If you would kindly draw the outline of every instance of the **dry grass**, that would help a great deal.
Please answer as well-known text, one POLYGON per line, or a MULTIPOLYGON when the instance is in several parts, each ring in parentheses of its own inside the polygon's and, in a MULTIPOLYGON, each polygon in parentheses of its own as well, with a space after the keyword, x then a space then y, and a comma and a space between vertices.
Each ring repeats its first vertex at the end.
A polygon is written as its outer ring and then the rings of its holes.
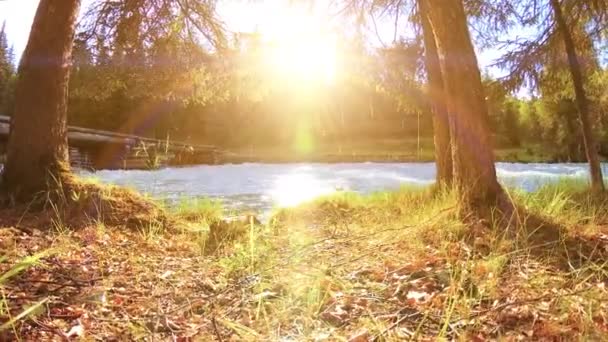
POLYGON ((94 221, 112 227, 124 227, 132 229, 137 229, 142 226, 155 225, 172 226, 164 208, 153 200, 142 195, 132 190, 110 185, 105 185, 90 181, 75 181, 66 186, 59 186, 51 192, 40 194, 30 203, 0 207, 0 226, 28 230, 34 229, 45 230, 59 226, 72 229, 79 229, 87 227, 94 221))
POLYGON ((6 254, 0 272, 8 271, 17 261, 43 250, 50 251, 35 266, 27 267, 0 286, 4 297, 0 310, 6 321, 32 304, 46 299, 44 308, 15 323, 5 334, 35 341, 82 331, 91 339, 128 339, 169 340, 173 339, 267 341, 283 340, 378 341, 455 339, 460 340, 602 340, 608 338, 608 283, 608 238, 607 203, 603 197, 585 195, 577 184, 560 184, 532 194, 511 193, 518 203, 527 209, 527 215, 519 216, 516 234, 506 233, 490 221, 463 225, 454 215, 455 200, 450 193, 433 193, 425 189, 409 189, 363 197, 352 194, 340 194, 293 209, 279 211, 269 223, 261 226, 252 220, 228 223, 218 219, 217 207, 207 204, 183 205, 176 212, 179 228, 171 233, 153 226, 142 226, 137 230, 116 229, 94 221, 81 230, 58 229, 43 233, 36 230, 0 229, 0 243, 6 254), (558 228, 550 232, 557 238, 542 242, 539 225, 558 228))

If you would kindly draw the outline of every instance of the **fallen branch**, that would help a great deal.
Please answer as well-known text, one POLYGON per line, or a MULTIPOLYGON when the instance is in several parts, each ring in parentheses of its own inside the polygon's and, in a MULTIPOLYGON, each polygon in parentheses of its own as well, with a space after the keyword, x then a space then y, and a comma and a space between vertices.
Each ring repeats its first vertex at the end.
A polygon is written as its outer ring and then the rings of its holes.
POLYGON ((212 326, 217 337, 219 342, 223 342, 223 339, 221 335, 217 326, 216 320, 215 317, 213 317, 211 318, 212 326))
POLYGON ((495 311, 499 311, 512 306, 517 306, 534 303, 546 299, 551 298, 556 299, 568 297, 577 295, 591 290, 594 287, 588 287, 583 289, 564 294, 558 295, 551 293, 528 299, 521 300, 508 303, 504 303, 495 307, 490 308, 476 312, 472 314, 465 318, 467 320, 480 316, 489 312, 495 311))
MULTIPOLYGON (((395 328, 404 321, 410 318, 416 317, 421 315, 420 312, 416 312, 409 315, 402 316, 402 317, 378 334, 371 340, 376 341, 378 341, 380 337, 382 337, 395 328)), ((410 338, 412 335, 414 334, 410 334, 410 338)))

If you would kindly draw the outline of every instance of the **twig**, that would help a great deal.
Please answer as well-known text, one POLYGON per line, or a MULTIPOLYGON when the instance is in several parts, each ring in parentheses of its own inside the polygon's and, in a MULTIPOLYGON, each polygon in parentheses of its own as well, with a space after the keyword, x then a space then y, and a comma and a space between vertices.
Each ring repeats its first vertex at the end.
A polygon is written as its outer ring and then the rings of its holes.
POLYGON ((472 314, 465 318, 468 319, 466 320, 477 317, 486 313, 493 311, 502 310, 509 307, 513 306, 517 306, 537 302, 549 298, 562 298, 577 295, 591 290, 593 287, 588 287, 583 289, 560 295, 550 294, 546 294, 533 298, 516 301, 509 303, 504 303, 495 307, 479 311, 472 314))
POLYGON ((376 341, 381 337, 385 335, 396 327, 401 323, 407 319, 417 316, 421 315, 420 314, 419 312, 416 312, 409 315, 402 316, 402 317, 378 334, 373 338, 373 341, 376 341))
POLYGON ((85 282, 81 282, 71 281, 62 282, 49 280, 28 280, 25 282, 33 283, 37 283, 53 285, 58 285, 62 287, 70 287, 79 288, 84 287, 89 285, 85 282))
POLYGON ((63 341, 69 341, 69 338, 66 336, 67 335, 57 328, 54 327, 41 322, 35 319, 30 319, 30 321, 44 330, 48 331, 58 336, 63 341))
POLYGON ((223 339, 221 335, 217 326, 216 320, 215 317, 212 317, 211 320, 214 331, 217 337, 220 342, 223 342, 223 339))
POLYGON ((36 283, 52 285, 57 285, 57 287, 53 289, 49 289, 46 291, 54 293, 59 291, 67 287, 78 289, 89 286, 92 282, 96 281, 95 279, 91 280, 91 283, 84 281, 81 282, 74 279, 72 279, 65 282, 54 281, 50 280, 27 280, 27 282, 32 283, 36 283))
POLYGON ((368 252, 347 260, 339 262, 339 263, 331 265, 331 269, 332 269, 346 265, 360 260, 370 256, 371 255, 377 254, 377 248, 381 246, 373 246, 373 248, 369 248, 374 250, 369 252, 368 252))

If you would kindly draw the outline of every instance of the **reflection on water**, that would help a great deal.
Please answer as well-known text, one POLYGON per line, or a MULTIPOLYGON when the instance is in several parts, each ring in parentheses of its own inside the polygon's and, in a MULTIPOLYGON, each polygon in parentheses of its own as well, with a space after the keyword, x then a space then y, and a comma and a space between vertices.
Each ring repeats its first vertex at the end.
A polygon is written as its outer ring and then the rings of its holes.
POLYGON ((273 202, 280 207, 291 207, 324 195, 330 194, 336 191, 337 189, 322 182, 317 175, 308 173, 296 173, 279 176, 270 192, 273 202))
MULTIPOLYGON (((435 167, 433 163, 365 163, 313 164, 255 164, 200 166, 181 168, 170 168, 153 171, 130 170, 100 171, 88 175, 99 179, 104 182, 133 187, 156 197, 161 197, 173 202, 185 197, 208 197, 222 200, 227 209, 250 210, 257 212, 267 212, 275 206, 293 206, 320 196, 342 190, 366 193, 377 191, 398 189, 402 184, 417 185, 425 185, 433 182, 435 175, 435 167)), ((586 164, 527 164, 497 163, 498 175, 502 183, 508 186, 521 188, 530 191, 545 183, 557 181, 561 177, 586 177, 588 173, 586 164)))

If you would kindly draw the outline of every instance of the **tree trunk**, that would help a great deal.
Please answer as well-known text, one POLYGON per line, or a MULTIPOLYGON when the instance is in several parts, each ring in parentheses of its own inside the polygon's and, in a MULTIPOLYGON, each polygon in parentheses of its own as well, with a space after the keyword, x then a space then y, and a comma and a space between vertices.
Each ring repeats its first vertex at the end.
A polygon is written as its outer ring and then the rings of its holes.
POLYGON ((467 26, 467 20, 462 0, 428 0, 429 19, 434 33, 440 58, 446 93, 451 138, 454 185, 460 196, 461 209, 465 212, 479 212, 497 204, 503 193, 502 189, 497 180, 494 160, 494 156, 490 133, 488 113, 483 90, 479 68, 467 26))
POLYGON ((449 125, 444 88, 444 83, 435 39, 428 16, 428 5, 425 0, 419 0, 418 4, 424 42, 424 50, 425 52, 424 59, 428 82, 427 84, 431 102, 431 107, 433 115, 433 125, 435 152, 436 166, 437 171, 436 178, 436 184, 441 187, 446 186, 451 186, 453 173, 449 125))
POLYGON ((58 187, 70 172, 68 156, 67 125, 67 101, 69 72, 73 39, 80 0, 40 0, 26 48, 20 63, 16 88, 15 110, 12 118, 5 169, 2 178, 2 188, 16 201, 30 201, 38 194, 58 187))
POLYGON ((585 148, 585 152, 589 163, 591 179, 591 186, 593 191, 604 191, 604 185, 597 147, 589 117, 589 105, 585 90, 581 68, 577 55, 575 45, 571 33, 565 20, 559 0, 551 0, 551 5, 557 25, 559 31, 563 38, 566 51, 568 57, 569 67, 574 87, 577 107, 582 126, 583 140, 585 148))

